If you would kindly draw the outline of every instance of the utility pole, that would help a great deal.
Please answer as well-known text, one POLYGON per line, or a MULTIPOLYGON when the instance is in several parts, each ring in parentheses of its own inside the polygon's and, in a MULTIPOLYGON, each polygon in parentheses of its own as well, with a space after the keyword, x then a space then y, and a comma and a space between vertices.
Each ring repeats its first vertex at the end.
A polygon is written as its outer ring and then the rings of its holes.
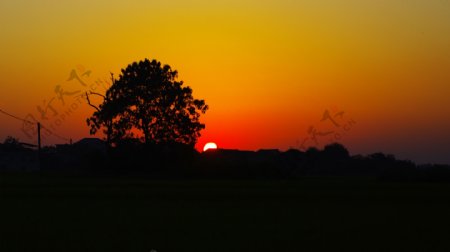
POLYGON ((39 121, 37 124, 38 141, 38 151, 40 154, 41 150, 41 125, 39 121))
POLYGON ((38 140, 38 168, 40 171, 42 167, 40 166, 42 165, 41 162, 41 126, 40 122, 37 122, 37 126, 38 140))

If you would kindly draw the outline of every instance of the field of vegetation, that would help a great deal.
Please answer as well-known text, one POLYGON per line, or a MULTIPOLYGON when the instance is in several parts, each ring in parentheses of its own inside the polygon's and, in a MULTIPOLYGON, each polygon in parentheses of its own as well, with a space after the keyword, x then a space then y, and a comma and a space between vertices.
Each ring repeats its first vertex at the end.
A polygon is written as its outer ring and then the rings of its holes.
POLYGON ((115 178, 71 177, 30 174, 26 175, 0 174, 0 251, 126 251, 131 252, 212 251, 450 251, 450 184, 400 183, 381 182, 371 178, 307 178, 295 180, 179 180, 157 181, 140 178, 115 178))

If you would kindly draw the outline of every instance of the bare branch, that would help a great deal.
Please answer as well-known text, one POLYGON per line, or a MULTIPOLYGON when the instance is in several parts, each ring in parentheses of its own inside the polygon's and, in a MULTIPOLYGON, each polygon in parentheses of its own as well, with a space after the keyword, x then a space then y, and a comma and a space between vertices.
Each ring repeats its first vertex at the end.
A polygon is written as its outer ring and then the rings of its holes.
POLYGON ((99 93, 94 92, 90 91, 91 96, 92 95, 96 95, 101 97, 105 99, 106 99, 106 96, 99 93))
MULTIPOLYGON (((91 103, 89 97, 89 95, 86 91, 86 96, 88 104, 89 105, 94 108, 98 111, 100 111, 100 109, 96 106, 91 103)), ((100 93, 99 95, 101 96, 100 93)), ((92 95, 92 92, 91 93, 92 95)))

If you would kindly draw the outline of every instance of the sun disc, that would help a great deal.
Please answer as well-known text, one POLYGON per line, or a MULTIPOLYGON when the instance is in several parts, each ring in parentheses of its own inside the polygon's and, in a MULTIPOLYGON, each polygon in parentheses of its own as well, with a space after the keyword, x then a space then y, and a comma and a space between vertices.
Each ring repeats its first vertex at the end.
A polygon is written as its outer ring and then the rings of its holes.
POLYGON ((217 145, 214 143, 212 142, 208 142, 210 143, 206 143, 203 149, 204 152, 208 150, 212 150, 217 149, 217 145))

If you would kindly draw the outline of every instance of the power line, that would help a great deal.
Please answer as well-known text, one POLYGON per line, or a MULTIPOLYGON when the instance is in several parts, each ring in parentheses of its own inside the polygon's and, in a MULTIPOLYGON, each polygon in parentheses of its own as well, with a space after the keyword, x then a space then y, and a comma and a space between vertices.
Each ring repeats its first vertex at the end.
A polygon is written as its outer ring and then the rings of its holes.
MULTIPOLYGON (((17 120, 27 123, 32 124, 38 123, 40 122, 33 122, 19 117, 12 114, 1 109, 0 108, 0 113, 1 113, 17 120)), ((47 132, 56 137, 64 141, 70 142, 70 139, 63 137, 55 133, 41 123, 41 127, 47 131, 47 132)))
POLYGON ((0 113, 2 113, 17 120, 28 123, 30 123, 34 124, 36 122, 32 122, 30 121, 19 117, 11 114, 12 113, 9 113, 1 109, 0 108, 0 113))
POLYGON ((41 127, 47 131, 47 132, 56 137, 60 139, 65 141, 70 142, 70 139, 63 137, 55 133, 43 125, 41 123, 41 127))

